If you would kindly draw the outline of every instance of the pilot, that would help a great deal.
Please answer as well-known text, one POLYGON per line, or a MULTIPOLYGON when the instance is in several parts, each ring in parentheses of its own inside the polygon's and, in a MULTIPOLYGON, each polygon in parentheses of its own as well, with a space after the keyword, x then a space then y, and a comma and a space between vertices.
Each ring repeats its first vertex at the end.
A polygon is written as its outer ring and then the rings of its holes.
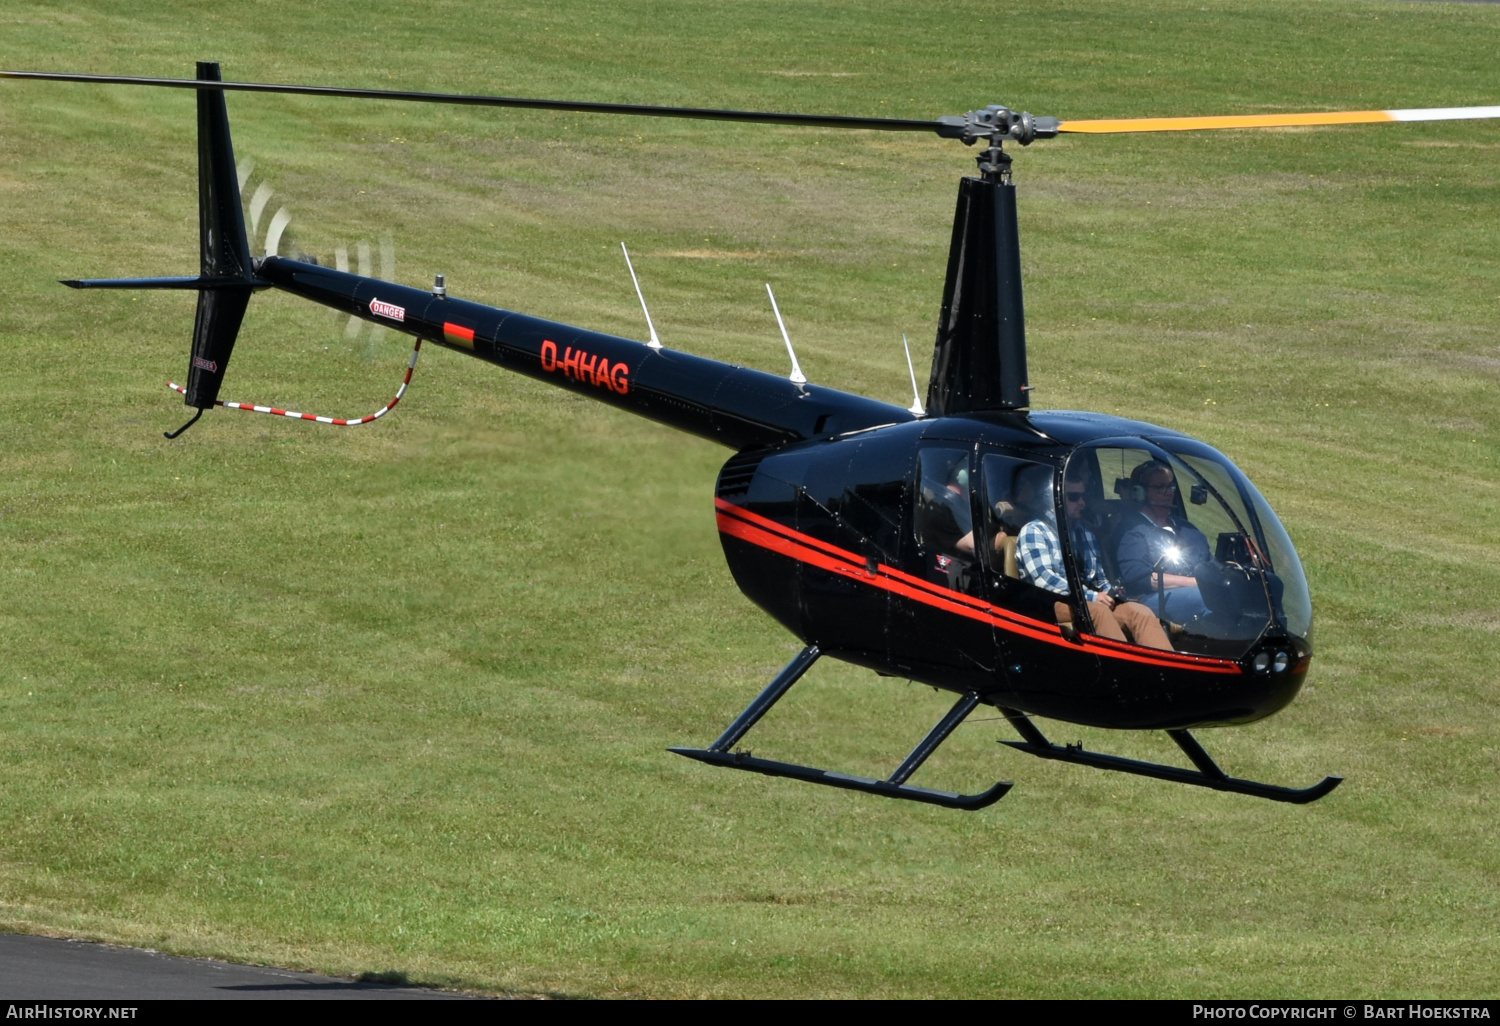
MULTIPOLYGON (((1076 459, 1068 470, 1063 492, 1073 547, 1091 619, 1098 635, 1120 641, 1130 641, 1148 647, 1170 651, 1171 645, 1156 616, 1142 604, 1119 600, 1119 590, 1110 582, 1104 568, 1097 537, 1082 521, 1090 468, 1076 459)), ((1038 466, 1022 471, 1017 498, 1036 516, 1021 529, 1017 545, 1018 564, 1023 576, 1047 591, 1066 597, 1072 594, 1065 570, 1052 499, 1052 469, 1038 466)), ((1059 609, 1059 620, 1071 617, 1071 610, 1059 609)))
POLYGON ((1127 595, 1150 607, 1163 620, 1186 625, 1207 611, 1193 568, 1211 559, 1207 537, 1183 517, 1175 515, 1176 487, 1172 468, 1160 460, 1148 460, 1131 473, 1131 499, 1138 505, 1138 512, 1127 519, 1117 547, 1117 561, 1127 595))

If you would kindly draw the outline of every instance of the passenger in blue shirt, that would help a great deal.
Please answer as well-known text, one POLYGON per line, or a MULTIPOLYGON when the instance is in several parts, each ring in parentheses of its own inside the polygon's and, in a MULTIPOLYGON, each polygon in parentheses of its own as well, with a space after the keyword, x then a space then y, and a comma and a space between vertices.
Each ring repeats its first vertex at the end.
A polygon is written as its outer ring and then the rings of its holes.
POLYGON ((1186 625, 1207 612, 1193 569, 1212 558, 1206 537, 1186 519, 1175 514, 1176 486, 1172 469, 1165 462, 1150 460, 1137 467, 1130 478, 1139 508, 1118 541, 1117 561, 1126 594, 1151 608, 1162 620, 1186 625))

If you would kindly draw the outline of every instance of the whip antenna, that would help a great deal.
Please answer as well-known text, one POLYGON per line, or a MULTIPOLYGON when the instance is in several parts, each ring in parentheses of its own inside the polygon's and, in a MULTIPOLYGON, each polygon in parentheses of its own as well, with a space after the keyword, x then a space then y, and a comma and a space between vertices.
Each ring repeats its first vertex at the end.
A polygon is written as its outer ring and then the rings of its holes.
POLYGON ((925 417, 925 410, 921 401, 913 366, 906 334, 902 333, 903 343, 914 395, 914 401, 909 411, 919 418, 925 417))
POLYGON ((796 356, 786 328, 769 283, 766 286, 769 298, 788 351, 792 365, 792 371, 788 378, 794 383, 800 385, 806 384, 808 379, 803 375, 796 356))
POLYGON ((663 348, 656 332, 640 286, 625 244, 622 240, 621 245, 624 256, 647 323, 650 336, 648 346, 656 350, 663 348))

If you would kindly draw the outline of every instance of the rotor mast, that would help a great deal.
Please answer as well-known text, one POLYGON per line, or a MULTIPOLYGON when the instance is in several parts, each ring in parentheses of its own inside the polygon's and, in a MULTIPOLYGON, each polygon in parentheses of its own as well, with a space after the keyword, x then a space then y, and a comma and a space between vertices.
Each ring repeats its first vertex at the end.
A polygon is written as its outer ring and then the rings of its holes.
POLYGON ((939 120, 938 134, 973 145, 983 139, 988 145, 976 158, 981 177, 961 179, 926 406, 933 416, 1025 409, 1030 404, 1015 186, 1011 182, 1011 156, 1002 149, 1007 140, 1024 145, 1058 134, 1058 120, 992 106, 939 120))

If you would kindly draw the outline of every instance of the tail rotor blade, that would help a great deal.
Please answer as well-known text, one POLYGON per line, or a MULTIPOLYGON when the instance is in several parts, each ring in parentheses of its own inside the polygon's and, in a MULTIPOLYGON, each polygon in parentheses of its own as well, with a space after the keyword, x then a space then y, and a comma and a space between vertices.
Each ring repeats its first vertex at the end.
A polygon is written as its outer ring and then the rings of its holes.
MULTIPOLYGON (((378 276, 381 280, 393 281, 395 273, 395 254, 393 237, 384 235, 379 238, 380 260, 380 272, 378 276)), ((371 356, 375 355, 375 347, 384 340, 387 330, 384 324, 375 323, 371 325, 371 335, 367 355, 371 356)))
MULTIPOLYGON (((350 271, 348 247, 340 245, 335 248, 334 254, 335 270, 346 273, 350 271)), ((361 321, 351 315, 345 327, 346 337, 352 339, 358 334, 361 321)))
POLYGON ((249 211, 251 218, 251 232, 252 236, 257 233, 260 220, 266 206, 274 193, 268 183, 262 182, 255 191, 249 205, 249 211))
MULTIPOLYGON (((371 250, 368 241, 360 240, 356 245, 357 274, 367 277, 371 275, 371 250)), ((359 337, 364 327, 365 321, 351 314, 344 333, 346 339, 352 341, 359 337)), ((335 254, 337 270, 350 271, 348 250, 344 247, 339 247, 335 254)))
POLYGON ((379 238, 380 250, 381 271, 379 277, 383 280, 395 282, 395 256, 394 241, 391 236, 386 235, 379 238))
MULTIPOLYGON (((341 245, 334 249, 334 266, 338 271, 348 273, 353 270, 362 277, 373 277, 386 281, 395 281, 396 258, 394 240, 390 235, 381 235, 378 240, 379 254, 379 274, 374 273, 375 257, 374 248, 368 240, 359 240, 354 247, 354 261, 351 269, 351 255, 349 247, 341 245)), ((351 342, 360 337, 366 322, 358 316, 350 315, 344 329, 344 337, 351 342)), ((373 355, 373 347, 384 339, 386 333, 386 326, 372 323, 367 353, 373 355)))
POLYGON ((277 210, 271 221, 267 234, 265 244, 265 256, 277 256, 279 244, 284 231, 292 218, 285 206, 277 210))

